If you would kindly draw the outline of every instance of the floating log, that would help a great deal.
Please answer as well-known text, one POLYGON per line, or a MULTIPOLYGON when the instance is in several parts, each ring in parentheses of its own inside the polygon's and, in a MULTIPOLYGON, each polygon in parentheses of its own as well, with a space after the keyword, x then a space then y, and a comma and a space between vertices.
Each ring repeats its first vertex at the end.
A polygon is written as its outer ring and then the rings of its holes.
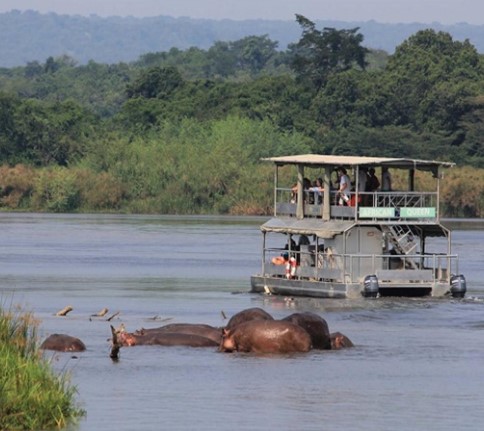
POLYGON ((101 317, 105 316, 108 312, 109 311, 108 308, 103 308, 103 309, 98 312, 99 313, 93 314, 92 313, 91 317, 101 317))
POLYGON ((55 315, 58 316, 66 316, 69 312, 73 310, 73 307, 69 305, 69 306, 64 307, 62 310, 58 311, 55 315))
POLYGON ((110 316, 107 320, 107 321, 111 321, 112 319, 120 314, 120 311, 117 311, 117 312, 110 316))

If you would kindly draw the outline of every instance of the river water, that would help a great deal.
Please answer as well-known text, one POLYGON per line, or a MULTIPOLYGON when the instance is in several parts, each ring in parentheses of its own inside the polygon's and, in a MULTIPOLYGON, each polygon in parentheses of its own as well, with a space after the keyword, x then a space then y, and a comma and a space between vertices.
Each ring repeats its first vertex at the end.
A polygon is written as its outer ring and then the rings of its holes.
POLYGON ((5 308, 18 304, 39 318, 41 339, 51 333, 66 333, 83 339, 88 350, 77 355, 47 352, 55 370, 68 371, 78 391, 77 402, 88 414, 69 430, 76 431, 110 429, 118 431, 185 430, 393 430, 480 430, 484 419, 484 230, 456 230, 453 251, 461 256, 460 270, 467 278, 468 292, 464 300, 442 299, 407 299, 347 300, 297 299, 249 294, 249 275, 259 271, 261 238, 258 227, 261 220, 252 218, 79 215, 0 214, 0 298, 5 308), (357 346, 352 349, 270 357, 220 353, 212 349, 146 346, 122 349, 118 363, 109 358, 110 325, 124 324, 128 330, 179 322, 205 323, 222 327, 230 316, 247 307, 262 307, 277 319, 297 311, 315 311, 327 320, 331 331, 343 331, 357 346), (55 313, 69 304, 74 308, 66 317, 55 317, 55 313), (102 318, 91 316, 106 306, 108 314, 102 318))

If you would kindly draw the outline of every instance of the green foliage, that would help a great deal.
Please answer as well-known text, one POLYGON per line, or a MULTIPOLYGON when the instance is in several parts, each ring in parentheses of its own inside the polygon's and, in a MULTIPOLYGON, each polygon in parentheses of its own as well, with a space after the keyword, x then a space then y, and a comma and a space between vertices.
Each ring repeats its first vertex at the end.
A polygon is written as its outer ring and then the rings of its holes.
POLYGON ((0 375, 0 430, 22 430, 61 429, 85 413, 74 405, 75 388, 70 386, 67 373, 56 377, 46 360, 42 358, 37 346, 37 323, 30 313, 25 313, 20 310, 7 311, 0 307, 0 366, 2 371, 0 375))
POLYGON ((0 171, 0 204, 5 208, 50 211, 84 211, 95 210, 176 213, 211 213, 264 212, 269 206, 271 182, 259 158, 298 153, 350 154, 449 160, 478 167, 484 166, 482 137, 484 84, 483 59, 469 42, 456 42, 446 33, 424 30, 412 35, 390 56, 382 52, 370 52, 362 46, 363 37, 357 30, 316 29, 316 24, 299 14, 296 19, 303 29, 301 40, 285 51, 276 51, 277 45, 267 35, 246 37, 232 42, 219 41, 207 50, 193 48, 146 54, 133 64, 104 65, 92 62, 80 67, 69 57, 49 57, 45 63, 31 62, 25 67, 0 71, 0 161, 5 165, 0 171))
POLYGON ((311 82, 316 89, 322 88, 332 74, 350 69, 355 66, 365 69, 367 63, 365 59, 368 50, 361 46, 364 37, 358 32, 359 28, 344 30, 337 30, 333 28, 326 28, 321 31, 316 29, 315 23, 301 15, 296 15, 296 19, 303 30, 302 36, 298 43, 291 46, 293 53, 292 67, 297 75, 298 79, 303 82, 311 82))
POLYGON ((415 34, 397 48, 394 55, 390 57, 384 78, 389 88, 389 93, 393 96, 386 101, 396 122, 400 124, 411 124, 416 127, 431 131, 442 130, 452 130, 455 124, 456 119, 467 111, 468 106, 465 99, 476 94, 477 88, 475 84, 481 80, 484 72, 477 51, 468 41, 460 42, 453 41, 449 34, 426 29, 415 34))
POLYGON ((183 80, 178 70, 174 67, 152 67, 145 71, 142 71, 141 75, 131 84, 127 88, 127 93, 129 98, 141 97, 146 98, 154 98, 163 99, 167 98, 179 87, 183 85, 183 80))
POLYGON ((74 173, 66 168, 56 167, 50 169, 42 170, 36 180, 32 196, 32 205, 37 209, 44 209, 51 212, 67 212, 77 210, 80 204, 80 192, 76 182, 76 178, 74 173))
POLYGON ((72 101, 66 101, 59 103, 44 103, 31 99, 23 101, 11 96, 0 95, 0 121, 3 126, 0 130, 0 158, 11 163, 26 162, 36 165, 46 165, 54 163, 65 166, 79 159, 84 155, 87 141, 91 132, 92 117, 72 101))
POLYGON ((483 169, 478 169, 467 167, 455 168, 447 172, 442 189, 442 200, 444 204, 444 211, 447 216, 452 217, 476 217, 480 218, 484 217, 484 174, 483 169))

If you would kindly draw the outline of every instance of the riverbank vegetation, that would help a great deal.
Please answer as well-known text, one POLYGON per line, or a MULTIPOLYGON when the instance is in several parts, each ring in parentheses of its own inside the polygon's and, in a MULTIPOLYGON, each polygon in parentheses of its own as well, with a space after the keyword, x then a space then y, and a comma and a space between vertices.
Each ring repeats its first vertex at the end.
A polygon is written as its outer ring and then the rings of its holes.
POLYGON ((74 211, 99 211, 182 214, 268 214, 272 205, 272 168, 259 160, 264 157, 301 153, 343 154, 431 159, 457 162, 458 167, 447 171, 443 185, 442 212, 447 217, 484 217, 484 142, 484 59, 468 41, 455 42, 449 34, 428 30, 420 31, 401 44, 392 55, 367 49, 357 29, 342 30, 328 29, 318 30, 308 18, 296 16, 302 31, 301 39, 284 51, 277 50, 277 43, 264 36, 253 36, 231 42, 218 42, 207 50, 194 48, 143 55, 136 63, 107 65, 93 62, 80 67, 70 57, 48 58, 45 63, 31 62, 24 67, 0 70, 0 207, 6 210, 69 212, 74 211))
POLYGON ((0 306, 0 384, 0 430, 32 430, 61 429, 84 414, 76 405, 74 401, 75 388, 69 385, 67 374, 56 375, 49 364, 42 356, 39 350, 36 331, 37 323, 31 314, 21 310, 13 311, 4 309, 0 306))

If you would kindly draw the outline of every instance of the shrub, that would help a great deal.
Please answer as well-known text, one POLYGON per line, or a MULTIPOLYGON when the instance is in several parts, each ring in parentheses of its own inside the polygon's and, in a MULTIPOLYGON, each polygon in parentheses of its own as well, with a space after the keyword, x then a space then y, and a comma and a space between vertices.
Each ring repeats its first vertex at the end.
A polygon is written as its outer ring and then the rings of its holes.
POLYGON ((30 313, 25 313, 21 310, 11 311, 5 311, 0 305, 0 383, 0 430, 34 430, 60 428, 65 427, 68 422, 81 416, 85 413, 75 406, 73 398, 76 391, 74 387, 69 386, 68 376, 65 374, 58 376, 54 374, 48 363, 42 356, 38 348, 37 331, 38 324, 30 313))
POLYGON ((28 201, 31 195, 34 185, 36 173, 33 168, 18 163, 14 168, 6 165, 0 167, 0 205, 12 209, 17 209, 28 205, 28 201))
POLYGON ((32 201, 34 208, 40 210, 45 210, 53 212, 66 212, 78 210, 80 203, 80 191, 76 180, 76 176, 74 172, 66 168, 55 167, 40 171, 35 183, 33 192, 32 201))

